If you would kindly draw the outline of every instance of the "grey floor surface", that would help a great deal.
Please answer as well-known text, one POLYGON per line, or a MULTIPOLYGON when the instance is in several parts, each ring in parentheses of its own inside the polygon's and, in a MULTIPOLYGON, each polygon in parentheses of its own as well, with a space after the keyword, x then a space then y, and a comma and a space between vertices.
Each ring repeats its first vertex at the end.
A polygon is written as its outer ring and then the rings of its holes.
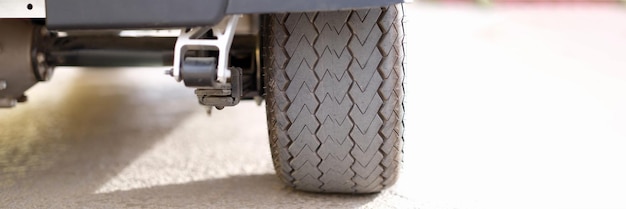
POLYGON ((287 188, 274 176, 267 139, 264 107, 248 102, 207 116, 203 108, 197 105, 192 91, 162 74, 159 69, 103 69, 59 68, 51 82, 40 84, 29 91, 30 101, 10 110, 0 110, 0 208, 622 208, 626 207, 626 73, 626 8, 599 5, 565 5, 506 6, 483 8, 466 5, 440 6, 413 4, 407 6, 407 78, 405 167, 398 185, 377 195, 353 196, 303 193, 287 188))

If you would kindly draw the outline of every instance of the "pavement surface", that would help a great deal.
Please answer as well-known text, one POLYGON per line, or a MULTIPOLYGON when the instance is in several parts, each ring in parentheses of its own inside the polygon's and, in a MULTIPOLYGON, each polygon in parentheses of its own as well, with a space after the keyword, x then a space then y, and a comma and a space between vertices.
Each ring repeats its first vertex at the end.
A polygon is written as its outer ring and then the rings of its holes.
POLYGON ((28 92, 29 102, 8 110, 0 110, 0 208, 398 208, 626 208, 626 46, 626 9, 607 5, 520 5, 485 8, 460 4, 437 5, 412 4, 406 6, 407 14, 406 138, 404 171, 397 186, 375 195, 322 195, 295 191, 286 187, 274 176, 267 139, 264 107, 249 102, 207 115, 204 109, 197 105, 193 92, 163 75, 161 70, 152 68, 106 69, 58 68, 52 82, 39 84, 28 92))

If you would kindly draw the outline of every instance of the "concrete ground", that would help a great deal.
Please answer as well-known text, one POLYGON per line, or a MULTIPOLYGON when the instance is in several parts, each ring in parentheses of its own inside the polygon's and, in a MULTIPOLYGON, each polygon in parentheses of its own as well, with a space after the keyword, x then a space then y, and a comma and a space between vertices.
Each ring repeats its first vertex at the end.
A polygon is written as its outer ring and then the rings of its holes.
POLYGON ((626 208, 626 61, 626 8, 602 5, 544 5, 483 8, 467 5, 435 5, 413 4, 407 6, 407 38, 408 46, 405 167, 398 185, 377 195, 353 196, 303 193, 287 188, 274 176, 267 141, 264 107, 248 102, 207 116, 203 108, 197 105, 193 92, 154 69, 101 69, 59 68, 52 82, 40 84, 29 91, 30 101, 11 110, 0 110, 0 208, 506 208, 626 208))

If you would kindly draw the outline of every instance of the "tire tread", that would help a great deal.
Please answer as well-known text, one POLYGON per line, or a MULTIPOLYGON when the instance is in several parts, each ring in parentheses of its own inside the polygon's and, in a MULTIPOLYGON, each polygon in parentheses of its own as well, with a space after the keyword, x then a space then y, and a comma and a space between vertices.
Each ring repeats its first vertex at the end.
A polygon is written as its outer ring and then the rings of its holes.
POLYGON ((275 169, 279 177, 290 186, 302 190, 320 192, 363 193, 377 192, 395 183, 402 159, 403 138, 404 54, 403 9, 401 4, 387 7, 348 11, 278 14, 269 15, 266 43, 266 78, 268 129, 275 169))

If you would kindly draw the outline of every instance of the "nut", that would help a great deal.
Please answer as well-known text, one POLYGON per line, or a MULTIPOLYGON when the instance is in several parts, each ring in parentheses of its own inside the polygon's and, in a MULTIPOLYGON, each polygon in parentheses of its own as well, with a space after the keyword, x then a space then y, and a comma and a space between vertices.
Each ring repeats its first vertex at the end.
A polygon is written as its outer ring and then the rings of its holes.
POLYGON ((42 37, 46 37, 50 35, 50 32, 47 28, 43 27, 42 29, 41 27, 40 34, 42 37))
POLYGON ((45 59, 45 54, 44 54, 40 52, 38 54, 37 52, 36 58, 38 63, 44 63, 46 58, 45 59))

